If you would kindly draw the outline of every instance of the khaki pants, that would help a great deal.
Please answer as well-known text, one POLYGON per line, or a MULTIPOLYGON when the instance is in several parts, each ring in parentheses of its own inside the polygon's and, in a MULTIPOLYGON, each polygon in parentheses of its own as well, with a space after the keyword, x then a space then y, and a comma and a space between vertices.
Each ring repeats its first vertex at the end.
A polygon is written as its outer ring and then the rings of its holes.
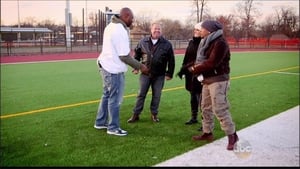
POLYGON ((225 133, 227 135, 233 134, 235 131, 235 125, 232 120, 231 114, 229 111, 230 104, 227 98, 227 96, 230 86, 230 81, 223 81, 219 82, 215 82, 211 84, 205 84, 203 85, 201 106, 203 118, 202 120, 203 132, 206 133, 212 133, 214 129, 214 114, 218 120, 219 120, 221 128, 225 133))

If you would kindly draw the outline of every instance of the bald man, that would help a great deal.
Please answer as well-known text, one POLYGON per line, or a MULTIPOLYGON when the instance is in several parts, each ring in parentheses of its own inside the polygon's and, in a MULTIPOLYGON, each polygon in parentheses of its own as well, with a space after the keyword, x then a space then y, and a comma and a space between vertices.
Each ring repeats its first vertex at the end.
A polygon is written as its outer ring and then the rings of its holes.
POLYGON ((130 56, 130 50, 131 52, 129 41, 130 43, 128 27, 132 25, 134 16, 133 15, 132 10, 126 7, 121 9, 119 15, 113 15, 110 23, 106 27, 104 31, 102 51, 97 60, 99 71, 102 77, 103 89, 103 94, 99 105, 95 122, 94 128, 99 129, 107 129, 107 134, 119 136, 123 136, 127 135, 127 131, 121 129, 119 122, 119 111, 123 96, 125 81, 125 76, 124 74, 128 69, 127 65, 130 65, 132 68, 140 70, 143 73, 148 74, 148 68, 130 56))
POLYGON ((120 19, 128 26, 126 27, 130 27, 132 25, 134 17, 132 12, 131 9, 130 9, 126 7, 124 8, 122 8, 120 12, 120 19))

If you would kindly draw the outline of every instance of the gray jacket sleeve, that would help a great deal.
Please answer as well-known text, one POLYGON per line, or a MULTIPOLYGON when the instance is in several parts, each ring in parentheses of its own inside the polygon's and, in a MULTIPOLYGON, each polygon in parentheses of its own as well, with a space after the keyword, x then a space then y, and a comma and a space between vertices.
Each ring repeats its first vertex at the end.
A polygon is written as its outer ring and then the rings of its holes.
POLYGON ((127 56, 119 56, 120 60, 127 64, 133 68, 139 70, 141 65, 141 63, 129 55, 125 55, 127 56))

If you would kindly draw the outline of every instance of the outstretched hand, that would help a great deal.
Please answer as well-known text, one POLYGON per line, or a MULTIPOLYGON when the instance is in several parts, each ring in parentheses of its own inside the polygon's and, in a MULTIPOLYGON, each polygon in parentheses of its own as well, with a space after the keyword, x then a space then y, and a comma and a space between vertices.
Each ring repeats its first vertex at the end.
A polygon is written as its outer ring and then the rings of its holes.
POLYGON ((149 70, 143 63, 140 68, 140 71, 144 74, 148 75, 149 74, 149 70))
POLYGON ((138 74, 139 72, 139 70, 135 69, 133 69, 132 72, 134 74, 138 74))
POLYGON ((172 78, 168 76, 165 76, 165 80, 171 80, 172 78))

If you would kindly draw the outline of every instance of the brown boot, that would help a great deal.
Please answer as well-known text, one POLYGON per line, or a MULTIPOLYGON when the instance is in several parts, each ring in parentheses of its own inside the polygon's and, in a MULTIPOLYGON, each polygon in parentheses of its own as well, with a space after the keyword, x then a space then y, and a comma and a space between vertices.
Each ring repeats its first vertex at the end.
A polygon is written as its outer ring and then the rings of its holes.
POLYGON ((193 140, 198 141, 205 141, 212 142, 214 138, 212 133, 203 133, 205 134, 194 136, 192 138, 193 140))
POLYGON ((133 123, 139 120, 139 115, 135 114, 133 114, 131 118, 126 122, 131 123, 133 123))
POLYGON ((233 150, 234 148, 235 143, 239 140, 238 135, 237 137, 236 131, 234 134, 228 135, 228 141, 227 150, 233 150))

